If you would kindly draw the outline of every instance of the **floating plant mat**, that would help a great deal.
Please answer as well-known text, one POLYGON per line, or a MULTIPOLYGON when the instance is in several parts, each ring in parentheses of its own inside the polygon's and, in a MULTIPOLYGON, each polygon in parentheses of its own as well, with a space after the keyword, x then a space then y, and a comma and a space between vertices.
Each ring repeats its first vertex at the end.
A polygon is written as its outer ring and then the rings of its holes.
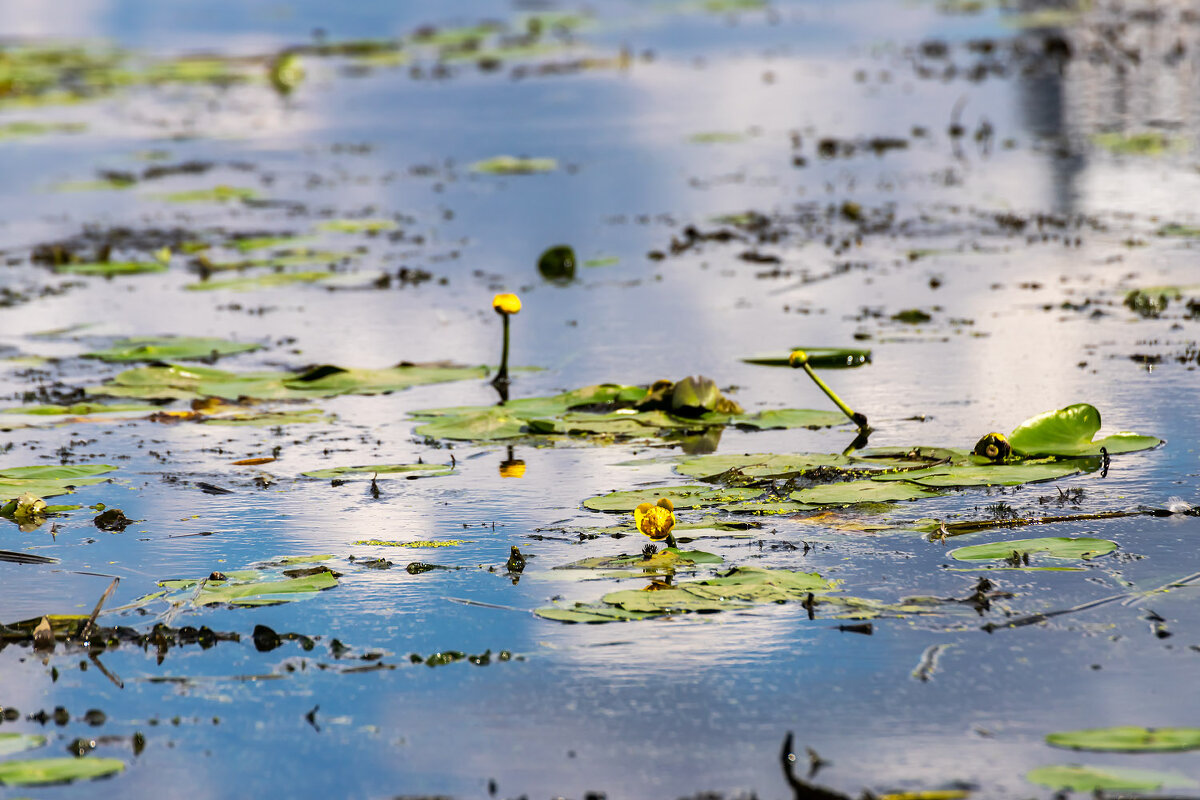
POLYGON ((62 757, 38 759, 0 761, 0 784, 14 786, 29 786, 67 782, 75 780, 99 778, 121 772, 125 767, 124 762, 117 759, 92 757, 62 757))
POLYGON ((437 477, 455 474, 455 468, 448 464, 428 464, 424 463, 404 464, 386 464, 380 464, 338 467, 315 470, 302 473, 304 477, 327 479, 332 479, 352 475, 377 475, 402 474, 406 477, 437 477))
POLYGON ((1200 749, 1200 728, 1149 728, 1134 726, 1117 726, 1105 728, 1089 729, 1051 733, 1046 736, 1046 742, 1052 746, 1078 750, 1122 752, 1159 752, 1180 751, 1200 749))
POLYGON ((177 399, 190 400, 211 397, 233 400, 244 398, 256 400, 317 398, 348 394, 378 394, 401 390, 417 385, 485 377, 486 367, 471 367, 440 362, 417 364, 403 362, 395 367, 384 369, 360 369, 323 365, 300 372, 261 372, 237 373, 206 367, 162 363, 124 371, 100 386, 87 388, 90 394, 151 399, 177 399))
POLYGON ((1117 544, 1111 540, 1087 537, 1043 537, 1038 538, 1010 540, 966 546, 949 551, 948 555, 960 561, 977 561, 1010 560, 1017 554, 1021 555, 1041 553, 1051 557, 1065 559, 1089 559, 1112 552, 1117 549, 1117 544))
POLYGON ((0 469, 0 499, 10 500, 26 493, 42 498, 68 494, 76 487, 103 483, 107 478, 95 477, 117 470, 116 466, 96 464, 82 465, 38 465, 0 469))
POLYGON ((1053 790, 1067 790, 1087 792, 1109 789, 1116 790, 1153 790, 1165 788, 1179 788, 1194 787, 1198 784, 1186 776, 1176 773, 1134 768, 1101 766, 1069 765, 1042 766, 1030 771, 1025 776, 1028 781, 1053 790))
POLYGON ((83 354, 89 358, 95 358, 110 362, 187 360, 212 359, 222 356, 261 349, 262 345, 255 343, 240 343, 216 338, 164 336, 160 337, 137 337, 116 341, 108 348, 83 354))
POLYGON ((672 413, 661 407, 670 405, 671 399, 661 394, 653 395, 647 387, 613 384, 599 384, 545 397, 515 399, 502 406, 472 406, 424 409, 411 412, 412 417, 431 420, 415 428, 416 434, 434 439, 483 441, 533 436, 567 435, 624 438, 651 437, 731 425, 752 429, 808 427, 817 428, 845 423, 845 417, 836 412, 799 409, 768 410, 754 414, 705 411, 694 416, 672 413))
POLYGON ((791 367, 790 358, 792 351, 801 350, 808 355, 808 364, 814 367, 825 368, 841 368, 861 366, 871 361, 871 350, 852 348, 796 347, 784 352, 773 352, 742 358, 743 362, 757 365, 783 367, 791 367))

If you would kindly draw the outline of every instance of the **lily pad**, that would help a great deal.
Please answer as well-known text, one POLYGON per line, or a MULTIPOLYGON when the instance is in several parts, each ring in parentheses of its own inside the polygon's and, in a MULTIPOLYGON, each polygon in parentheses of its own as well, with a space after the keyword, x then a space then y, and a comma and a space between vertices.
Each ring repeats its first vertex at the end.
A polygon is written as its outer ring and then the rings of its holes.
POLYGON ((74 275, 107 277, 112 276, 151 273, 159 273, 167 271, 167 265, 159 261, 150 261, 146 262, 95 262, 55 265, 55 273, 74 275))
POLYGON ((74 487, 97 484, 106 481, 106 478, 96 476, 115 471, 117 467, 109 465, 90 464, 86 465, 41 465, 9 468, 0 470, 0 500, 8 501, 27 493, 43 498, 56 496, 70 493, 74 487))
POLYGON ((1053 790, 1070 790, 1084 792, 1108 789, 1121 790, 1152 790, 1164 788, 1196 787, 1196 782, 1181 774, 1143 769, 1119 767, 1074 765, 1054 765, 1035 768, 1025 775, 1026 780, 1053 790))
POLYGON ((339 584, 332 571, 323 570, 299 577, 279 579, 277 575, 255 572, 225 573, 226 580, 205 579, 202 586, 196 588, 200 581, 193 580, 171 581, 160 581, 159 586, 176 591, 164 598, 173 604, 197 608, 218 604, 227 604, 237 606, 258 606, 279 604, 314 597, 320 591, 332 588, 339 584))
POLYGON ((815 573, 742 567, 732 570, 720 577, 704 580, 683 582, 671 587, 656 587, 645 590, 622 590, 606 594, 598 603, 536 609, 535 614, 543 618, 571 622, 604 622, 644 618, 668 614, 692 612, 708 613, 748 608, 757 604, 804 600, 812 593, 830 591, 837 585, 815 573))
POLYGON ((1064 461, 1044 461, 1008 464, 942 465, 916 470, 888 473, 871 477, 877 481, 906 481, 924 486, 944 488, 994 485, 1011 486, 1058 479, 1100 468, 1099 459, 1072 459, 1064 461))
POLYGON ((280 236, 258 236, 234 239, 228 243, 230 247, 244 253, 252 252, 258 250, 276 249, 286 247, 291 247, 299 243, 307 241, 311 237, 288 235, 280 236))
POLYGON ((557 160, 550 158, 523 158, 503 155, 473 163, 470 167, 471 171, 488 174, 501 174, 505 175, 543 173, 556 170, 558 166, 557 160))
POLYGON ((740 502, 717 506, 718 510, 734 513, 740 513, 766 515, 776 515, 789 514, 813 510, 820 507, 812 504, 767 499, 740 502))
POLYGON ((866 349, 847 348, 806 347, 798 346, 785 351, 766 353, 740 359, 746 363, 765 366, 790 367, 790 354, 796 350, 803 350, 808 356, 808 363, 815 368, 841 368, 861 366, 871 361, 871 351, 866 349))
POLYGON ((0 756, 6 756, 43 746, 47 741, 45 736, 37 735, 5 732, 0 734, 0 756))
POLYGON ((141 412, 158 410, 158 406, 141 404, 108 404, 96 402, 82 402, 69 405, 45 405, 14 407, 0 409, 0 413, 11 414, 21 414, 45 416, 80 416, 124 412, 141 412))
POLYGON ((168 202, 177 203, 223 203, 235 200, 242 201, 259 198, 259 192, 253 188, 219 185, 211 188, 170 193, 160 197, 168 202))
POLYGON ((418 477, 434 477, 454 474, 454 469, 451 465, 416 463, 414 464, 383 464, 337 467, 305 472, 301 474, 306 477, 325 479, 330 479, 352 474, 377 474, 382 475, 400 473, 410 474, 415 473, 423 473, 418 477))
POLYGON ((1105 539, 1085 537, 1043 537, 1039 538, 1011 540, 966 546, 949 551, 948 555, 960 561, 978 561, 1003 560, 1011 558, 1014 552, 1024 554, 1043 553, 1051 557, 1069 559, 1087 559, 1113 552, 1118 546, 1115 542, 1105 539))
POLYGON ((649 556, 639 553, 630 555, 604 556, 589 557, 557 568, 563 569, 612 570, 634 569, 650 571, 661 571, 672 570, 678 567, 702 564, 722 564, 724 559, 714 554, 703 551, 686 551, 668 547, 649 556))
POLYGON ((814 429, 835 426, 849 421, 842 413, 821 410, 803 409, 771 409, 752 414, 732 416, 729 421, 738 427, 758 430, 802 428, 814 429))
POLYGON ((659 498, 670 499, 676 509, 693 508, 718 505, 750 499, 762 495, 762 490, 750 488, 716 488, 704 485, 687 485, 612 492, 605 495, 589 498, 583 502, 584 507, 592 510, 610 512, 630 512, 643 502, 656 503, 659 498))
POLYGON ((341 233, 376 233, 395 230, 398 226, 395 221, 386 219, 335 219, 320 222, 317 226, 318 230, 341 233))
POLYGON ((0 761, 0 784, 15 786, 41 785, 68 782, 76 780, 99 778, 124 771, 125 765, 121 760, 109 758, 77 757, 60 757, 58 758, 0 761))
POLYGON ((326 270, 320 271, 275 272, 269 274, 221 280, 206 280, 186 284, 184 288, 191 291, 214 291, 218 290, 247 291, 297 284, 322 282, 341 277, 341 273, 326 270))
POLYGON ((902 481, 882 482, 871 480, 860 480, 815 486, 793 492, 789 495, 789 499, 801 503, 820 505, 845 505, 870 502, 892 502, 913 500, 936 495, 934 490, 915 484, 902 481))
POLYGON ((201 414, 203 424, 210 425, 264 427, 275 427, 293 424, 330 423, 336 421, 336 416, 328 414, 318 408, 301 408, 299 409, 267 410, 255 410, 226 413, 214 416, 205 416, 201 414))
POLYGON ((1135 726, 1116 726, 1105 728, 1088 729, 1052 733, 1047 735, 1046 742, 1052 746, 1078 750, 1124 752, 1162 752, 1200 749, 1200 728, 1150 728, 1135 726))
POLYGON ((734 469, 738 475, 752 478, 779 479, 794 477, 819 467, 844 467, 850 464, 850 459, 843 455, 812 453, 780 454, 722 454, 706 455, 683 461, 675 466, 675 471, 683 475, 702 479, 714 477, 734 469))
POLYGON ((1159 438, 1126 432, 1121 432, 1093 442, 1094 437, 1101 427, 1100 413, 1093 405, 1080 403, 1032 417, 1019 425, 1008 438, 1013 451, 1023 456, 1072 456, 1099 455, 1102 446, 1111 454, 1132 452, 1150 449, 1163 443, 1159 438))
POLYGON ((222 356, 261 349, 262 345, 255 343, 240 343, 218 338, 165 336, 161 337, 135 337, 117 341, 107 349, 85 353, 86 357, 112 362, 212 359, 222 356))

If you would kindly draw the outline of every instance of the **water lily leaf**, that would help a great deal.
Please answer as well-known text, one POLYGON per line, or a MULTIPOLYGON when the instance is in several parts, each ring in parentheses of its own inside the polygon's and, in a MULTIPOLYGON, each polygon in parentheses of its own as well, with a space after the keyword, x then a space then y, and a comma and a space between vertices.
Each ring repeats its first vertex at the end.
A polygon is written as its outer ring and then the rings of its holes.
POLYGON ((229 247, 243 253, 253 252, 257 250, 276 249, 293 246, 297 244, 309 241, 310 237, 304 236, 283 235, 279 236, 259 236, 233 239, 228 243, 229 247))
POLYGON ((738 427, 758 430, 800 428, 814 429, 835 426, 849 421, 842 413, 821 410, 803 409, 770 409, 753 414, 732 416, 729 421, 738 427))
POLYGON ((957 487, 1002 485, 1009 486, 1052 480, 1099 469, 1100 463, 1098 459, 1072 459, 1064 461, 1049 461, 1003 464, 942 465, 916 470, 888 473, 871 477, 877 481, 906 481, 929 487, 957 487))
POLYGON ((686 551, 668 547, 648 557, 640 553, 630 555, 600 556, 585 558, 557 568, 564 569, 615 570, 635 568, 640 570, 655 571, 671 570, 683 566, 691 566, 701 564, 716 564, 723 563, 724 559, 714 554, 698 550, 686 551))
POLYGON ((503 155, 473 163, 470 167, 471 171, 488 174, 500 174, 504 175, 541 173, 555 171, 558 166, 557 160, 550 158, 523 158, 503 155))
POLYGON ((1162 440, 1149 436, 1123 432, 1093 442, 1094 437, 1101 427, 1100 413, 1093 405, 1080 403, 1032 417, 1019 425, 1008 438, 1014 452, 1026 456, 1042 455, 1067 456, 1099 455, 1102 446, 1111 454, 1131 452, 1153 448, 1161 444, 1162 440))
POLYGON ((364 546, 393 547, 416 549, 448 547, 463 545, 470 540, 413 541, 406 541, 408 542, 371 539, 372 540, 358 540, 352 544, 364 546))
POLYGON ((0 756, 6 756, 43 746, 47 741, 45 736, 15 733, 0 733, 0 756))
POLYGON ((485 377, 487 369, 481 366, 473 367, 442 362, 418 364, 406 363, 384 369, 344 368, 326 365, 314 368, 285 380, 284 384, 289 390, 330 396, 344 394, 380 394, 406 389, 412 386, 485 377))
POLYGON ((171 193, 160 195, 161 199, 174 203, 223 203, 235 200, 241 201, 259 198, 259 192, 253 188, 219 185, 211 188, 171 193))
MULTIPOLYGON (((281 252, 265 258, 246 259, 235 261, 204 261, 204 270, 207 275, 224 272, 241 271, 254 268, 269 268, 277 270, 293 267, 317 265, 334 265, 353 260, 357 254, 351 251, 335 251, 298 248, 281 252)), ((328 275, 329 281, 349 276, 366 275, 361 273, 315 272, 310 274, 328 275)), ((201 288, 203 282, 190 285, 201 288)), ((295 273, 308 275, 309 273, 295 273)))
POLYGON ((853 459, 886 468, 901 469, 919 467, 926 465, 932 466, 942 462, 958 464, 970 464, 975 463, 970 449, 922 446, 910 447, 875 447, 862 449, 853 454, 853 459))
POLYGON ((86 757, 82 758, 70 757, 4 761, 0 761, 0 784, 16 786, 42 785, 103 777, 123 771, 125 766, 120 759, 86 757))
POLYGON ((513 438, 523 435, 526 431, 526 420, 511 414, 502 408, 490 408, 480 412, 469 414, 439 417, 415 429, 414 434, 434 439, 444 439, 482 441, 513 438))
POLYGON ((677 509, 711 506, 750 499, 762 495, 762 490, 750 488, 716 488, 704 485, 688 485, 613 492, 605 495, 589 498, 583 502, 584 507, 592 510, 611 512, 630 512, 643 502, 656 503, 659 498, 669 498, 677 509))
POLYGON ((41 465, 9 468, 0 470, 0 500, 10 501, 24 494, 28 493, 40 498, 52 497, 70 493, 74 487, 90 485, 105 482, 106 478, 96 476, 115 471, 117 467, 109 465, 88 464, 90 465, 41 465))
POLYGON ((209 416, 202 419, 202 424, 211 425, 265 427, 274 427, 292 424, 333 423, 337 417, 329 414, 318 408, 300 408, 302 409, 257 410, 223 413, 217 416, 209 416))
POLYGON ((455 470, 451 465, 419 463, 413 464, 381 464, 338 467, 303 472, 302 476, 314 478, 330 479, 352 474, 377 474, 382 475, 398 473, 423 473, 420 477, 434 477, 454 474, 455 470))
POLYGON ((638 620, 661 615, 657 613, 643 613, 627 611, 621 608, 600 603, 590 604, 578 603, 571 607, 553 606, 536 609, 534 615, 546 619, 570 623, 601 623, 638 620))
POLYGON ((718 510, 734 513, 743 513, 765 515, 776 515, 789 514, 816 509, 820 507, 812 504, 788 501, 770 500, 754 500, 734 503, 717 506, 718 510))
POLYGON ((341 233, 376 233, 395 230, 398 226, 395 221, 386 219, 334 219, 320 222, 317 226, 318 230, 341 233))
POLYGON ((937 494, 933 489, 902 481, 881 482, 872 480, 859 480, 810 487, 793 492, 789 495, 789 499, 802 503, 823 505, 828 504, 844 505, 869 502, 891 502, 913 500, 937 494))
POLYGON ((140 404, 107 404, 96 402, 80 402, 68 406, 60 405, 45 405, 14 407, 0 409, 0 413, 36 415, 43 416, 80 416, 124 412, 144 412, 157 410, 159 406, 140 404))
POLYGON ((843 467, 850 464, 850 459, 842 455, 813 453, 777 454, 760 453, 756 454, 720 454, 706 455, 682 461, 675 466, 675 471, 681 474, 700 479, 710 478, 732 470, 745 477, 778 479, 794 477, 819 467, 843 467))
POLYGON ((186 284, 184 288, 193 291, 213 291, 220 290, 245 291, 291 285, 301 283, 313 283, 327 281, 340 277, 340 273, 326 270, 324 271, 274 272, 269 274, 213 281, 207 280, 186 284))
POLYGON ((1136 726, 1117 726, 1112 727, 1050 733, 1046 737, 1046 742, 1052 746, 1080 750, 1124 752, 1162 752, 1200 749, 1200 728, 1148 728, 1136 726))
POLYGON ((1044 537, 1040 538, 1011 540, 966 546, 949 551, 948 555, 960 561, 974 561, 1003 560, 1011 558, 1014 551, 1022 554, 1043 553, 1054 558, 1077 559, 1088 559, 1109 553, 1117 549, 1117 544, 1111 540, 1086 537, 1044 537))
POLYGON ((688 137, 689 142, 702 144, 729 143, 737 143, 746 140, 746 135, 738 132, 716 131, 695 133, 688 137))
POLYGON ((815 368, 837 368, 856 367, 871 362, 871 351, 866 349, 847 348, 806 347, 798 346, 785 351, 760 354, 740 359, 745 363, 767 366, 790 367, 790 354, 796 350, 803 350, 808 356, 808 363, 815 368))
POLYGON ((1087 792, 1106 789, 1125 790, 1152 790, 1164 788, 1196 787, 1196 782, 1185 776, 1175 773, 1133 768, 1077 765, 1054 765, 1040 767, 1029 771, 1025 777, 1028 781, 1053 790, 1069 790, 1087 792))
POLYGON ((106 349, 86 353, 84 357, 95 358, 111 362, 210 359, 221 356, 261 349, 262 345, 255 343, 240 343, 216 338, 164 336, 160 337, 135 337, 118 341, 106 349))
POLYGON ((167 271, 168 266, 158 261, 149 262, 97 262, 55 265, 55 273, 88 276, 112 276, 151 273, 159 273, 167 271))
POLYGON ((178 590, 179 594, 169 595, 167 599, 171 602, 197 608, 217 604, 244 606, 273 605, 313 597, 320 591, 338 586, 338 581, 331 571, 326 570, 299 577, 279 579, 260 573, 226 573, 227 581, 206 580, 198 592, 194 590, 197 581, 160 581, 159 585, 165 588, 178 590))

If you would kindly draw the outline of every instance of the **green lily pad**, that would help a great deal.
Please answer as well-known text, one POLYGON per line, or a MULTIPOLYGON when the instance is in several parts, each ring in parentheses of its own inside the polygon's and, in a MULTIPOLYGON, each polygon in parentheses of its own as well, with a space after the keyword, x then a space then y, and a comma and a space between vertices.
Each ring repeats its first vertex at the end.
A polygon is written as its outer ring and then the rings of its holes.
POLYGON ((648 557, 640 553, 628 555, 600 556, 585 558, 557 568, 564 569, 612 570, 633 569, 652 571, 670 570, 683 566, 691 566, 701 564, 722 564, 724 559, 714 554, 699 550, 685 551, 669 547, 663 549, 648 557))
POLYGON ((553 607, 537 609, 534 614, 543 618, 569 622, 604 622, 637 619, 668 614, 692 612, 708 613, 748 608, 758 604, 805 600, 811 593, 831 591, 837 585, 815 573, 740 567, 716 578, 683 582, 671 587, 652 590, 624 590, 608 593, 597 603, 577 604, 573 607, 553 607))
POLYGON ((341 233, 376 233, 395 230, 398 226, 395 221, 386 219, 335 219, 320 222, 317 226, 318 230, 341 233))
POLYGON ((1135 726, 1117 726, 1112 727, 1050 733, 1046 737, 1046 742, 1052 746, 1078 750, 1124 752, 1162 752, 1200 749, 1200 728, 1150 728, 1135 726))
POLYGON ((0 756, 7 756, 46 745, 46 736, 38 735, 5 732, 0 734, 0 756))
POLYGON ((845 505, 869 502, 892 502, 913 500, 936 495, 935 490, 903 481, 882 482, 871 480, 859 480, 810 487, 792 492, 788 499, 801 503, 820 505, 845 505))
POLYGON ((206 425, 264 427, 275 427, 292 424, 333 423, 337 417, 329 414, 318 408, 301 408, 295 409, 242 411, 222 414, 203 418, 202 423, 206 425))
POLYGON ((241 201, 259 198, 259 192, 253 188, 219 185, 211 188, 170 193, 160 197, 168 202, 177 203, 224 203, 236 200, 241 201))
POLYGON ((871 362, 871 351, 866 349, 852 348, 803 347, 798 346, 789 350, 762 354, 740 359, 745 363, 765 366, 790 367, 790 354, 796 350, 803 350, 808 356, 808 363, 815 368, 839 368, 856 367, 871 362))
POLYGON ((522 158, 503 155, 473 163, 470 167, 471 171, 488 174, 497 174, 508 175, 552 172, 558 168, 557 160, 550 158, 522 158))
POLYGON ((89 388, 89 394, 150 399, 194 399, 214 397, 230 400, 245 398, 264 400, 283 400, 328 397, 344 394, 377 394, 401 390, 417 385, 484 377, 488 371, 483 367, 468 367, 440 362, 416 364, 406 362, 387 369, 367 370, 324 365, 300 373, 282 372, 262 372, 236 373, 209 367, 159 364, 126 370, 99 387, 89 388))
POLYGON ((659 498, 669 498, 677 509, 693 508, 718 505, 750 499, 761 495, 763 490, 750 488, 716 488, 704 485, 688 485, 613 492, 605 495, 589 498, 583 502, 584 507, 592 510, 610 512, 631 512, 639 505, 644 502, 656 503, 659 498))
POLYGON ((1088 559, 1109 553, 1117 549, 1117 544, 1111 540, 1086 537, 1043 537, 1038 538, 1011 540, 966 546, 949 551, 948 555, 960 561, 975 561, 1004 560, 1010 558, 1014 552, 1025 554, 1043 553, 1051 557, 1069 559, 1088 559))
POLYGON ((717 506, 717 510, 726 511, 732 513, 740 513, 764 515, 774 515, 791 514, 806 511, 814 510, 820 506, 789 501, 769 500, 753 500, 717 506))
POLYGON ((1072 459, 1064 461, 1047 461, 1005 464, 942 465, 916 470, 888 473, 871 477, 877 481, 903 481, 915 483, 923 486, 943 488, 998 485, 1009 486, 1059 479, 1084 472, 1094 471, 1100 467, 1099 459, 1072 459))
POLYGON ((439 417, 425 424, 419 426, 414 430, 415 434, 433 439, 442 439, 484 441, 519 437, 527 432, 527 420, 512 415, 502 408, 494 408, 471 414, 439 417))
POLYGON ((377 474, 382 475, 398 473, 410 474, 415 473, 424 473, 419 477, 434 477, 454 474, 455 470, 451 465, 417 463, 413 464, 383 464, 337 467, 305 472, 301 474, 306 477, 325 479, 330 479, 352 474, 377 474))
POLYGON ((160 581, 159 586, 175 590, 176 594, 169 594, 165 599, 174 604, 197 608, 218 604, 225 604, 237 606, 258 606, 279 604, 314 597, 320 591, 338 586, 337 578, 329 570, 299 577, 280 579, 274 575, 256 572, 226 573, 227 581, 204 580, 204 585, 197 591, 194 587, 200 582, 194 580, 160 581))
POLYGON ((239 343, 217 338, 164 336, 160 337, 135 337, 117 341, 107 349, 86 353, 84 357, 95 358, 111 362, 189 360, 211 358, 261 349, 262 345, 255 343, 239 343))
POLYGON ((0 470, 0 500, 9 501, 26 493, 30 493, 40 498, 52 497, 70 493, 74 487, 97 484, 106 481, 106 478, 96 476, 115 471, 117 467, 109 465, 89 464, 91 465, 41 465, 9 468, 0 470))
POLYGON ((54 758, 0 761, 0 784, 15 786, 41 785, 68 782, 76 780, 98 778, 121 772, 125 767, 124 762, 118 759, 85 757, 61 757, 54 758))
POLYGON ((167 265, 157 260, 147 262, 95 262, 55 265, 55 273, 62 274, 89 276, 113 276, 150 273, 159 273, 167 271, 167 265))
POLYGON ((1153 448, 1163 443, 1159 438, 1126 432, 1121 432, 1093 442, 1094 437, 1101 427, 1100 413, 1093 405, 1080 403, 1032 417, 1019 425, 1008 438, 1014 452, 1026 456, 1074 456, 1099 455, 1102 446, 1111 454, 1133 452, 1153 448))
POLYGON ((771 409, 752 414, 732 416, 729 421, 738 427, 758 430, 777 429, 804 428, 814 429, 839 425, 849 421, 842 413, 829 411, 806 409, 771 409))
POLYGON ((108 404, 96 402, 80 402, 68 406, 62 405, 46 405, 13 407, 0 409, 0 413, 54 416, 80 416, 124 412, 144 412, 158 410, 158 406, 141 404, 108 404))
POLYGON ((779 479, 794 477, 819 467, 842 467, 850 465, 850 459, 843 455, 812 453, 780 454, 720 454, 706 455, 682 461, 675 466, 675 471, 683 475, 702 479, 714 477, 735 469, 739 475, 752 478, 779 479))
POLYGON ((1162 788, 1196 787, 1196 782, 1185 776, 1175 773, 1133 768, 1074 765, 1054 765, 1040 767, 1029 771, 1025 777, 1028 781, 1053 790, 1070 790, 1084 792, 1108 789, 1121 790, 1154 790, 1162 788))
POLYGON ((206 280, 186 284, 184 288, 191 291, 215 291, 219 290, 242 291, 271 288, 296 284, 325 282, 340 277, 341 273, 327 270, 323 271, 274 272, 269 274, 221 280, 206 280))
POLYGON ((309 240, 311 237, 288 235, 280 236, 260 236, 235 239, 229 242, 228 246, 243 253, 252 252, 258 250, 275 249, 292 246, 309 240))
POLYGON ((687 138, 689 142, 703 144, 730 143, 738 143, 746 140, 746 135, 738 132, 720 131, 710 131, 693 134, 687 138))

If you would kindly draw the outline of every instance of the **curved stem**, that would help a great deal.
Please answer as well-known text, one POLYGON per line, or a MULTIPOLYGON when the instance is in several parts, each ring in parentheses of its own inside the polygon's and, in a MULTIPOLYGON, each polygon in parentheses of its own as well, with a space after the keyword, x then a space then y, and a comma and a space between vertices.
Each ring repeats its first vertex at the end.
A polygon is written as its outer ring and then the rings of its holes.
POLYGON ((858 426, 860 430, 867 429, 868 425, 867 417, 850 409, 841 399, 815 372, 806 361, 800 364, 808 375, 847 417, 858 426))

